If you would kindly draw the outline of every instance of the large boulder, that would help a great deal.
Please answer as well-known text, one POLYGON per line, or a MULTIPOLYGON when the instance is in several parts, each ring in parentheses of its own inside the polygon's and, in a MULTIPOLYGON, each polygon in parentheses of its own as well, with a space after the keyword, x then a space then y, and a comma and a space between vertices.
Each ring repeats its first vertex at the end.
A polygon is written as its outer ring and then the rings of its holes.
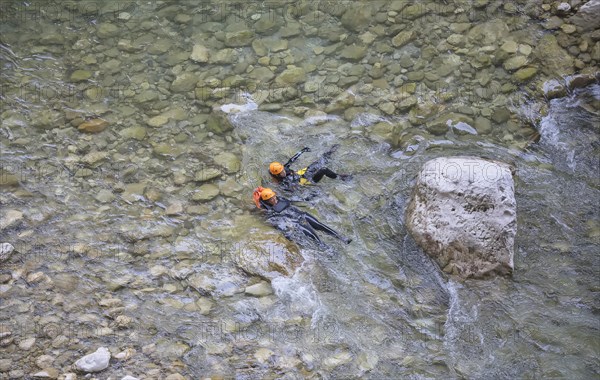
POLYGON ((577 13, 569 19, 570 23, 574 24, 580 27, 585 31, 589 31, 594 30, 600 28, 600 0, 591 0, 581 6, 577 13))
POLYGON ((462 278, 481 278, 496 274, 511 274, 513 269, 514 241, 517 227, 516 222, 516 205, 511 167, 504 163, 473 157, 436 158, 426 163, 419 175, 406 215, 408 229, 419 245, 436 260, 444 272, 456 275, 462 278))

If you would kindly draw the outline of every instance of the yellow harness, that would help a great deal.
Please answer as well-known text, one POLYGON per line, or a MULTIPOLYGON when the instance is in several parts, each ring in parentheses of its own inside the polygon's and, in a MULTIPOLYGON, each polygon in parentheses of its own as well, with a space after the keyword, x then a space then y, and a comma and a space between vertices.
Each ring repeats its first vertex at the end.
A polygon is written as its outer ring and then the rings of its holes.
POLYGON ((304 175, 307 170, 307 168, 303 168, 303 169, 297 171, 297 173, 300 177, 299 185, 306 185, 310 184, 310 181, 304 177, 304 175))

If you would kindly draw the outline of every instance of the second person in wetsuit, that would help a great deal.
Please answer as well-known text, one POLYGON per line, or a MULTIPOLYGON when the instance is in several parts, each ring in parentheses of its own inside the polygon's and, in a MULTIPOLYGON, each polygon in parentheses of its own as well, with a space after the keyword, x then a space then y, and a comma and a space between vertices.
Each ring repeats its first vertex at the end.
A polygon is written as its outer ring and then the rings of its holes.
POLYGON ((277 214, 289 217, 295 221, 300 231, 317 242, 322 243, 315 230, 322 231, 341 240, 348 245, 353 239, 344 237, 329 227, 322 223, 313 216, 291 205, 290 201, 284 198, 278 197, 274 191, 268 188, 264 188, 258 187, 254 193, 254 199, 257 207, 262 208, 277 214))
POLYGON ((297 153, 284 164, 277 162, 272 162, 269 167, 269 171, 273 178, 277 180, 285 190, 291 190, 297 185, 306 185, 311 183, 317 183, 325 176, 334 179, 339 178, 342 180, 347 180, 351 178, 351 175, 343 174, 338 174, 334 172, 326 166, 327 161, 330 157, 337 149, 339 145, 336 144, 317 161, 313 162, 307 167, 297 171, 292 170, 290 167, 304 152, 309 152, 310 150, 307 146, 297 153))

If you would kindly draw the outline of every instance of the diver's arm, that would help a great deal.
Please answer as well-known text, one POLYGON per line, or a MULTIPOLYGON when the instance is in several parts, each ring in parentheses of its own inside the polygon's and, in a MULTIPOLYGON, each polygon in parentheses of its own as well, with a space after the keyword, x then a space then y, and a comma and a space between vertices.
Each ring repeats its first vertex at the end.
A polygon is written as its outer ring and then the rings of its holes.
POLYGON ((287 171, 293 162, 295 162, 302 154, 302 153, 310 151, 310 148, 306 147, 305 147, 300 151, 295 154, 295 155, 290 158, 284 166, 285 170, 287 171))

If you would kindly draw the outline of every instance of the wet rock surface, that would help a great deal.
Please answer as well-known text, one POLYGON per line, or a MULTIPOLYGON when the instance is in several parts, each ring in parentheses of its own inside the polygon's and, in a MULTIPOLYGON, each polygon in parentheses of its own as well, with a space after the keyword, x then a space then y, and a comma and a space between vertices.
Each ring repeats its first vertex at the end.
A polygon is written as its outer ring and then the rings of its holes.
POLYGON ((426 163, 420 173, 416 183, 411 202, 407 210, 407 224, 414 238, 428 254, 434 257, 444 272, 460 276, 462 278, 481 278, 495 274, 511 274, 514 266, 514 243, 517 227, 516 203, 514 193, 514 185, 510 167, 503 163, 485 160, 474 157, 451 157, 435 159, 426 163))

